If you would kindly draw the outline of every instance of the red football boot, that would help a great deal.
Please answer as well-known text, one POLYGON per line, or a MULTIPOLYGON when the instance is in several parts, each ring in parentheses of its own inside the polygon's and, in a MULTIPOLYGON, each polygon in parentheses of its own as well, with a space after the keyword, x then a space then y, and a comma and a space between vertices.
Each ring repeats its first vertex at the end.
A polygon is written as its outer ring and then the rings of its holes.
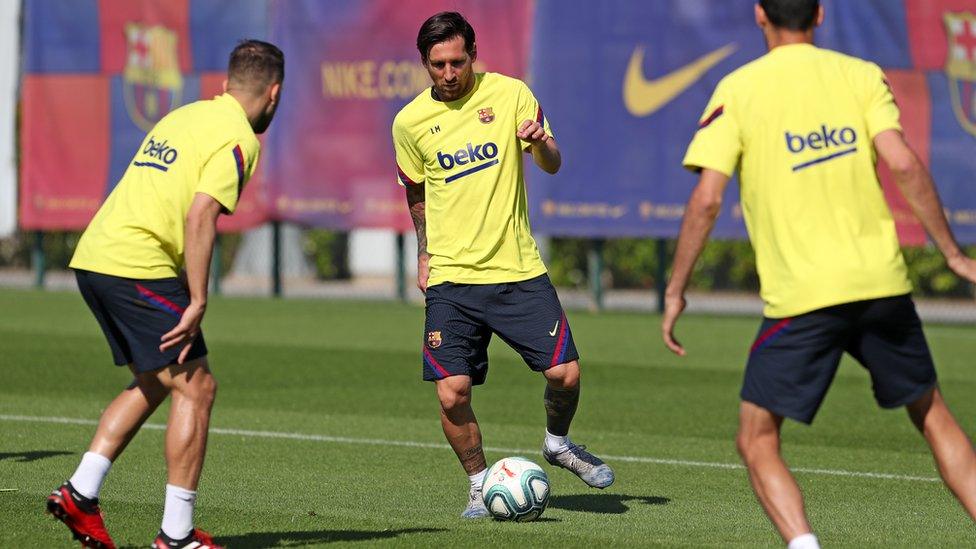
POLYGON ((195 528, 186 538, 179 540, 174 540, 161 531, 158 534, 152 546, 152 549, 224 549, 223 547, 214 543, 210 534, 202 530, 195 528))
POLYGON ((117 549, 105 527, 103 517, 97 499, 86 498, 75 491, 69 482, 65 482, 47 498, 47 511, 67 526, 77 540, 85 547, 96 549, 117 549))

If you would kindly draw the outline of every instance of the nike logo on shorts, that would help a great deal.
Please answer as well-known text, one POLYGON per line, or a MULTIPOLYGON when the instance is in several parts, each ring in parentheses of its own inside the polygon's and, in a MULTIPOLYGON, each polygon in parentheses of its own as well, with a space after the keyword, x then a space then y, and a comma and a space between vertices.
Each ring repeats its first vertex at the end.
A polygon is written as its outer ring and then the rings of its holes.
POLYGON ((559 322, 558 319, 552 331, 549 332, 549 335, 553 337, 555 336, 557 330, 559 325, 559 322))

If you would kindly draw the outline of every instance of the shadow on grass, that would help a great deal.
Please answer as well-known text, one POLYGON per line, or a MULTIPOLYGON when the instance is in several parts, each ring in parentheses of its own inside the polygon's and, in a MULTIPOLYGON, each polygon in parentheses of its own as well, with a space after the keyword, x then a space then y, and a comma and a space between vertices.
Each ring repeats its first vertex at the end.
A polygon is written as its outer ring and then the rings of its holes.
POLYGON ((548 507, 573 511, 604 514, 622 514, 629 510, 628 502, 634 502, 646 505, 667 505, 671 498, 655 496, 631 496, 623 494, 578 494, 572 495, 553 496, 550 500, 548 507))
POLYGON ((0 461, 9 460, 17 462, 31 462, 47 458, 65 455, 70 455, 75 452, 59 451, 28 451, 24 452, 0 453, 0 461))
POLYGON ((410 528, 372 531, 362 530, 334 530, 279 532, 258 532, 232 536, 216 536, 215 541, 229 548, 297 547, 317 544, 348 541, 362 541, 386 539, 393 539, 406 534, 442 532, 446 530, 438 528, 410 528))

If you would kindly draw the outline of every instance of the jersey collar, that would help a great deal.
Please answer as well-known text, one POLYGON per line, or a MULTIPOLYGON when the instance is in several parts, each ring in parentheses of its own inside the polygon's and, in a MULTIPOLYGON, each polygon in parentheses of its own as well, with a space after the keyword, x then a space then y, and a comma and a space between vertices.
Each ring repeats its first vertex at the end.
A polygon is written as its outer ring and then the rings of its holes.
POLYGON ((250 123, 247 119, 247 115, 242 105, 238 101, 238 100, 228 93, 224 93, 214 98, 214 102, 228 109, 240 114, 240 115, 250 126, 250 123))

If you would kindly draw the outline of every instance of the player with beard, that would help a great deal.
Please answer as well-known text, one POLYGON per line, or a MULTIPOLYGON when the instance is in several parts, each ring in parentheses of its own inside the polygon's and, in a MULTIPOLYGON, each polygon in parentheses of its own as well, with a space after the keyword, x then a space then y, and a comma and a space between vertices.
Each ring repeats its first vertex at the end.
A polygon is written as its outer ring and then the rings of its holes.
POLYGON ((605 488, 615 480, 611 468, 569 439, 568 431, 578 403, 580 368, 571 330, 530 231, 523 171, 523 153, 531 154, 535 164, 550 175, 559 171, 561 156, 539 103, 524 82, 495 73, 474 73, 473 65, 478 55, 473 28, 459 13, 445 12, 430 17, 420 29, 416 45, 433 84, 399 112, 392 126, 399 182, 406 187, 407 200, 418 235, 418 287, 427 294, 423 363, 423 379, 434 382, 440 403, 442 428, 470 480, 469 500, 463 518, 487 517, 481 491, 486 465, 480 429, 471 406, 472 386, 484 383, 488 371, 487 348, 493 333, 515 349, 531 369, 542 373, 546 379, 544 400, 548 420, 542 454, 551 464, 569 469, 592 487, 605 488))
POLYGON ((162 524, 153 548, 216 547, 209 535, 193 525, 196 491, 204 460, 211 409, 217 385, 208 365, 207 350, 200 327, 206 308, 210 265, 219 214, 233 214, 244 186, 256 168, 260 146, 257 136, 268 128, 279 104, 284 72, 284 54, 274 45, 252 39, 240 43, 231 53, 224 95, 181 107, 162 118, 146 136, 125 173, 82 235, 70 265, 76 272, 79 289, 106 336, 116 365, 129 367, 135 379, 103 412, 93 439, 73 476, 47 498, 47 510, 66 524, 83 546, 111 549, 115 546, 104 525, 97 497, 110 468, 146 420, 169 395, 173 399, 164 443, 168 474, 162 524))

